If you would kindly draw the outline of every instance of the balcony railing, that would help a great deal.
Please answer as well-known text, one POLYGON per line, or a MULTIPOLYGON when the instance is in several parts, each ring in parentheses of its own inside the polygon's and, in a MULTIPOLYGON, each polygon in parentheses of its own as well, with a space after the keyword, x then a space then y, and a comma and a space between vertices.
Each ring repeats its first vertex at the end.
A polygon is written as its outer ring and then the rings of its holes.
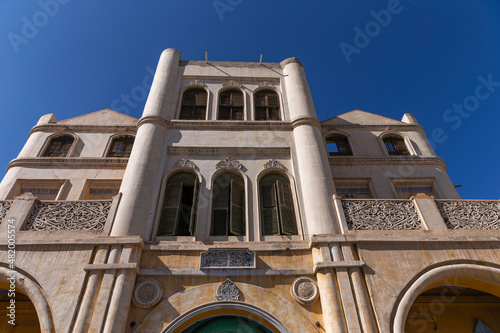
POLYGON ((11 206, 12 205, 12 201, 0 201, 0 222, 6 216, 7 212, 11 206))
POLYGON ((446 224, 449 229, 491 230, 500 230, 500 201, 472 200, 436 200, 437 206, 446 224))

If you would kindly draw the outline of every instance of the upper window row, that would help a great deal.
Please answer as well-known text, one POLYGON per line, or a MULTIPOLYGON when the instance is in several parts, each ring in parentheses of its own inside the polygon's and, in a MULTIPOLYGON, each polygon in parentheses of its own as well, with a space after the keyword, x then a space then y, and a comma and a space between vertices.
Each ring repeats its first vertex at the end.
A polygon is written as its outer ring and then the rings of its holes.
MULTIPOLYGON (((352 156, 353 154, 349 141, 347 136, 338 134, 327 135, 326 140, 328 151, 330 156, 352 156)), ((404 138, 397 135, 391 134, 389 135, 385 135, 382 139, 385 147, 389 155, 411 155, 406 145, 404 138)))
MULTIPOLYGON (((188 120, 205 120, 207 116, 208 94, 204 89, 196 88, 185 91, 183 95, 179 119, 188 120)), ((244 99, 243 92, 237 89, 232 89, 223 91, 219 95, 218 115, 217 119, 222 120, 244 120, 244 99)), ((255 120, 280 120, 280 103, 278 94, 271 90, 260 90, 254 94, 255 116, 255 120)))
MULTIPOLYGON (((70 156, 72 151, 75 144, 75 138, 71 135, 61 135, 52 138, 42 154, 43 157, 66 157, 70 156)), ((108 149, 107 148, 106 157, 129 157, 132 149, 135 137, 131 135, 122 135, 113 137, 108 149)))

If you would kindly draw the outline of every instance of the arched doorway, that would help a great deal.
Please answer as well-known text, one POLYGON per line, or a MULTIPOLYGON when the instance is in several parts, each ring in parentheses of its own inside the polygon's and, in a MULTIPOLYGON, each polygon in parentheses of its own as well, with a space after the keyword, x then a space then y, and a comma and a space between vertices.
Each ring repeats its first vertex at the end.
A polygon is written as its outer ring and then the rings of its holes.
POLYGON ((41 332, 40 324, 38 318, 35 307, 29 298, 29 297, 17 290, 14 292, 9 292, 9 285, 0 282, 0 332, 8 333, 19 332, 24 332, 37 333, 41 332), (16 300, 15 301, 12 313, 9 308, 12 299, 16 300))
POLYGON ((271 333, 273 332, 260 323, 249 318, 239 316, 224 315, 220 316, 216 316, 200 320, 181 332, 184 333, 271 333))
POLYGON ((427 290, 419 295, 415 300, 408 313, 405 325, 404 333, 428 333, 441 332, 445 333, 466 332, 489 332, 483 328, 488 327, 492 332, 500 332, 500 298, 486 292, 475 289, 465 287, 449 286, 442 286, 427 290))

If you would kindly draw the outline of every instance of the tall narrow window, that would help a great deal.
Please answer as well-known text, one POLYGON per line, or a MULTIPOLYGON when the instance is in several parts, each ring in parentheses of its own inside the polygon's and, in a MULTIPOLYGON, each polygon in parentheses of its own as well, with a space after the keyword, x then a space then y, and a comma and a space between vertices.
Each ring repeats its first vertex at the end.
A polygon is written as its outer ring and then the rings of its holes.
POLYGON ((390 156, 391 155, 410 155, 403 138, 398 136, 385 136, 383 139, 386 148, 390 156))
POLYGON ((351 150, 347 136, 342 135, 338 134, 334 134, 326 137, 326 141, 330 157, 331 156, 346 156, 353 155, 352 150, 351 150))
POLYGON ((189 173, 179 173, 174 175, 168 180, 164 198, 162 211, 158 233, 158 236, 192 236, 194 231, 197 192, 198 188, 198 183, 196 175, 189 173))
POLYGON ((245 194, 244 181, 242 177, 236 174, 228 172, 220 175, 215 179, 214 186, 214 190, 212 228, 212 235, 216 236, 235 235, 245 235, 245 194))
POLYGON ((280 115, 279 98, 277 93, 273 91, 269 90, 261 90, 255 94, 255 113, 256 111, 255 120, 280 120, 280 115))
POLYGON ((179 119, 192 120, 206 120, 207 100, 207 92, 203 89, 196 88, 198 89, 191 89, 184 92, 182 102, 180 114, 179 119))
POLYGON ((42 156, 47 157, 63 157, 67 156, 72 145, 74 141, 74 137, 70 135, 63 135, 52 139, 49 145, 42 156))
POLYGON ((261 206, 263 225, 263 231, 264 235, 292 235, 297 234, 290 185, 288 179, 278 174, 269 174, 262 178, 260 182, 261 206))
POLYGON ((241 91, 232 89, 234 90, 226 90, 220 94, 219 115, 219 120, 243 120, 243 94, 241 91))
POLYGON ((134 136, 121 136, 119 137, 113 138, 110 148, 107 155, 109 157, 129 157, 133 146, 134 140, 134 136))

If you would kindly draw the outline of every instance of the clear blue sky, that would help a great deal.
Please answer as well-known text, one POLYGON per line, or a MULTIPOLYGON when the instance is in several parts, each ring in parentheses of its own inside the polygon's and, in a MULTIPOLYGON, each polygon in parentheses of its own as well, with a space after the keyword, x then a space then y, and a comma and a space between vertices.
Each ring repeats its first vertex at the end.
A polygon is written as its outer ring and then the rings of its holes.
MULTIPOLYGON (((464 186, 458 190, 463 198, 499 199, 500 180, 498 127, 500 123, 500 2, 496 0, 473 0, 330 1, 170 0, 148 1, 5 0, 0 3, 0 96, 1 106, 0 139, 3 143, 0 155, 0 170, 3 175, 9 162, 18 155, 31 129, 42 114, 53 113, 60 120, 110 107, 123 94, 130 94, 156 66, 161 51, 166 48, 177 48, 185 60, 202 60, 206 49, 210 60, 241 61, 258 61, 261 53, 265 62, 279 62, 288 57, 298 57, 304 64, 319 118, 323 120, 356 108, 400 120, 404 113, 413 113, 435 144, 436 153, 447 162, 449 174, 454 184, 464 186)), ((127 108, 130 115, 140 117, 146 99, 137 95, 138 104, 127 108)), ((115 109, 124 109, 124 103, 115 103, 115 109)))

